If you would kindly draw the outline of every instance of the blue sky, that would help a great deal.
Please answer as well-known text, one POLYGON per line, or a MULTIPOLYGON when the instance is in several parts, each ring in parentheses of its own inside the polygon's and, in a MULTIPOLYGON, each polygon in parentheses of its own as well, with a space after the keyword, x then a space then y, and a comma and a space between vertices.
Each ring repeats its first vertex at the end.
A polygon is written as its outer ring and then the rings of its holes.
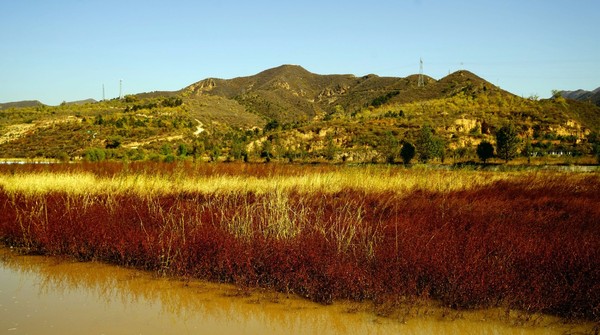
POLYGON ((438 79, 458 69, 466 69, 517 95, 548 97, 553 89, 594 89, 600 86, 600 1, 594 0, 478 0, 465 0, 325 1, 251 1, 215 0, 211 1, 63 0, 0 0, 0 102, 37 99, 47 104, 91 98, 101 99, 104 84, 107 99, 118 96, 120 79, 125 94, 161 90, 177 90, 206 77, 230 78, 251 75, 282 64, 297 64, 314 73, 394 76, 403 77, 419 72, 419 58, 424 59, 424 73, 438 79))

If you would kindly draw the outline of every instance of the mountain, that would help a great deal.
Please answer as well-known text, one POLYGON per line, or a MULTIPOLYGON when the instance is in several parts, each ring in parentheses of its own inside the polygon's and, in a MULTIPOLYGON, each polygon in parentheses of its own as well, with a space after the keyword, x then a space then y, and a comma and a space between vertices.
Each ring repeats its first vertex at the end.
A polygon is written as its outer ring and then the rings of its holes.
POLYGON ((341 108, 350 113, 355 113, 371 105, 379 106, 384 103, 404 103, 449 97, 461 93, 475 96, 480 92, 495 93, 507 96, 512 95, 468 71, 459 71, 437 81, 428 76, 424 76, 424 87, 418 87, 419 75, 413 75, 405 78, 391 77, 382 77, 372 74, 359 77, 349 74, 321 75, 312 73, 298 65, 284 65, 264 71, 252 76, 229 79, 208 78, 193 84, 180 91, 183 96, 192 100, 208 96, 219 97, 236 101, 245 111, 258 115, 266 120, 274 119, 281 122, 294 122, 310 120, 321 117, 341 108))
MULTIPOLYGON (((37 100, 30 100, 26 101, 10 102, 4 103, 0 103, 0 110, 4 110, 12 108, 26 108, 31 107, 46 106, 46 105, 37 100)), ((81 105, 90 103, 94 103, 98 102, 94 99, 90 98, 89 99, 67 102, 63 102, 64 105, 81 105)))
POLYGON ((235 78, 228 80, 212 78, 205 79, 189 86, 182 91, 183 95, 190 98, 201 99, 204 95, 216 96, 234 100, 247 111, 261 116, 266 119, 277 119, 283 121, 293 121, 310 119, 323 112, 323 101, 337 95, 344 95, 356 79, 353 75, 317 75, 309 72, 300 66, 290 65, 285 65, 264 71, 252 76, 235 78))
MULTIPOLYGON (((508 122, 517 126, 523 139, 530 138, 535 150, 542 152, 574 152, 589 154, 596 135, 600 130, 600 108, 587 102, 558 98, 537 100, 523 98, 503 90, 471 72, 462 69, 438 80, 427 76, 387 77, 371 74, 360 76, 349 74, 315 74, 297 65, 283 65, 249 76, 228 79, 206 78, 177 91, 159 91, 129 95, 123 98, 96 102, 86 101, 36 108, 42 103, 32 102, 0 105, 0 157, 89 157, 119 159, 164 159, 175 154, 205 159, 240 159, 244 154, 256 160, 271 156, 289 159, 339 159, 359 161, 380 161, 403 141, 415 142, 421 129, 427 124, 445 144, 445 148, 458 160, 476 159, 475 148, 483 140, 494 142, 496 130, 508 122)), ((578 97, 586 95, 579 91, 578 97)))
POLYGON ((600 87, 592 91, 587 91, 581 89, 573 91, 561 91, 560 93, 563 98, 579 101, 584 101, 591 102, 600 107, 600 87))
POLYGON ((44 105, 39 101, 37 100, 28 100, 26 101, 10 102, 4 103, 0 103, 0 110, 2 110, 12 108, 18 108, 35 107, 44 105))

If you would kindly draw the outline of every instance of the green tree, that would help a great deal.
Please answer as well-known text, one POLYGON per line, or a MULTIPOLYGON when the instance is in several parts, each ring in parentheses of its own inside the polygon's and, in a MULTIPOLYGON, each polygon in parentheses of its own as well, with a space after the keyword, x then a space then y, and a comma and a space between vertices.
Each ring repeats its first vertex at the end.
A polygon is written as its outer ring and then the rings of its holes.
POLYGON ((209 158, 211 162, 216 162, 218 161, 220 156, 221 156, 221 147, 215 143, 211 143, 211 144, 208 150, 209 154, 209 158))
MULTIPOLYGON (((454 159, 462 160, 469 155, 469 149, 468 149, 465 147, 459 147, 454 151, 454 155, 455 155, 454 159)), ((493 149, 492 150, 493 152, 493 149)))
POLYGON ((531 164, 531 156, 533 152, 533 148, 530 140, 529 135, 527 135, 525 144, 523 152, 523 155, 527 157, 527 163, 530 164, 531 164))
POLYGON ((399 147, 397 138, 390 132, 388 131, 385 136, 385 141, 382 150, 384 151, 385 159, 388 164, 394 164, 399 152, 398 151, 399 147))
POLYGON ((168 155, 172 154, 172 150, 171 146, 167 143, 165 143, 161 146, 160 150, 160 154, 165 156, 168 155))
POLYGON ((97 148, 90 148, 85 151, 83 156, 86 161, 91 162, 96 162, 105 160, 106 156, 105 152, 103 149, 97 148))
POLYGON ((419 160, 424 163, 426 163, 430 160, 435 158, 439 158, 443 160, 445 152, 445 145, 442 139, 435 135, 432 126, 426 125, 421 128, 419 135, 416 142, 416 148, 419 155, 419 160))
POLYGON ((404 145, 403 143, 400 153, 400 157, 401 155, 404 164, 406 165, 410 164, 411 161, 414 157, 416 153, 416 149, 415 147, 412 143, 408 142, 404 142, 404 145))
POLYGON ((476 153, 480 160, 482 160, 484 164, 486 164, 488 159, 493 157, 494 155, 494 148, 492 144, 487 141, 483 141, 477 146, 476 153))
POLYGON ((106 149, 115 149, 120 147, 122 142, 122 138, 119 136, 111 136, 107 138, 105 146, 106 149))
POLYGON ((296 159, 297 159, 299 155, 297 151, 294 148, 288 147, 285 151, 283 155, 283 157, 287 159, 289 163, 291 163, 296 159))
POLYGON ((166 156, 165 157, 163 161, 167 163, 172 163, 176 161, 174 160, 176 160, 174 155, 173 154, 169 154, 166 156))
POLYGON ((600 135, 598 132, 594 131, 587 136, 587 140, 591 147, 591 153, 595 156, 598 163, 599 165, 600 163, 600 135))
POLYGON ((434 157, 435 157, 439 158, 442 163, 444 163, 446 155, 446 147, 445 143, 442 138, 438 137, 436 137, 435 136, 433 145, 434 153, 434 157))
POLYGON ((500 128, 496 133, 496 151, 499 157, 505 160, 506 164, 510 160, 516 157, 518 153, 518 146, 520 143, 520 141, 516 127, 512 124, 507 124, 500 128))
POLYGON ((264 129, 264 133, 265 133, 271 130, 276 130, 280 128, 280 125, 278 121, 274 119, 272 119, 265 125, 264 129))
POLYGON ((335 143, 332 135, 328 134, 326 138, 326 142, 323 154, 324 154, 325 159, 329 161, 333 161, 334 160, 339 149, 335 143))
POLYGON ((273 148, 272 144, 269 140, 265 140, 263 143, 261 150, 260 156, 263 158, 265 158, 265 162, 270 162, 273 157, 273 148))
POLYGON ((60 162, 66 162, 70 160, 70 158, 68 154, 66 152, 62 151, 58 153, 56 157, 60 162))
POLYGON ((182 143, 180 143, 177 150, 177 155, 182 157, 187 156, 188 152, 188 148, 187 148, 186 144, 182 143))
POLYGON ((103 125, 105 124, 105 120, 103 119, 102 115, 98 115, 95 117, 94 124, 95 125, 103 125))
POLYGON ((194 161, 201 159, 204 154, 205 154, 206 150, 205 146, 205 142, 199 139, 198 139, 193 142, 192 147, 191 155, 193 156, 194 161))
POLYGON ((238 160, 242 159, 246 154, 247 157, 247 154, 244 142, 239 138, 235 138, 232 143, 231 145, 230 154, 234 160, 238 160))
POLYGON ((552 91, 551 89, 552 97, 553 98, 557 98, 562 97, 562 94, 560 90, 554 89, 552 91))

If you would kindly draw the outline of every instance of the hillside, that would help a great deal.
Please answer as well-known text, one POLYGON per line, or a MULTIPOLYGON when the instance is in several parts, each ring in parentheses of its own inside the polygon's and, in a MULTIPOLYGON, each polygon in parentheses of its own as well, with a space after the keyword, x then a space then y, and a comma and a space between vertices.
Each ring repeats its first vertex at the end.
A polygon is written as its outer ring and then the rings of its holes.
POLYGON ((207 78, 174 92, 154 92, 137 94, 107 101, 83 101, 78 104, 65 103, 58 106, 3 104, 4 109, 0 110, 0 157, 56 157, 64 159, 151 159, 254 160, 285 159, 290 160, 370 161, 397 160, 399 147, 403 141, 415 142, 422 128, 427 124, 443 144, 444 151, 437 156, 440 161, 450 158, 454 161, 476 160, 475 147, 483 140, 494 142, 495 131, 508 122, 516 125, 523 142, 527 138, 540 156, 555 153, 583 156, 591 154, 600 126, 600 108, 588 103, 556 98, 539 101, 521 98, 499 88, 469 71, 461 70, 438 80, 425 75, 423 88, 418 86, 419 75, 404 77, 383 77, 373 74, 358 77, 350 74, 321 75, 312 73, 297 65, 282 65, 251 76, 229 79, 207 78))
POLYGON ((201 99, 205 96, 217 96, 234 100, 247 111, 260 116, 266 120, 275 119, 282 122, 290 122, 302 120, 309 120, 320 114, 324 113, 324 107, 328 104, 322 103, 327 99, 331 99, 335 96, 345 94, 356 78, 351 75, 318 75, 311 73, 299 66, 286 65, 267 70, 253 76, 236 78, 228 80, 209 78, 193 84, 181 91, 182 95, 190 99, 201 99))
POLYGON ((332 113, 341 108, 349 113, 355 113, 373 104, 378 105, 385 103, 407 103, 417 101, 450 97, 461 92, 474 95, 481 91, 489 93, 493 92, 504 96, 511 95, 467 71, 459 71, 437 81, 429 77, 425 77, 425 87, 418 87, 418 76, 414 75, 405 78, 381 77, 373 74, 360 77, 352 75, 320 75, 312 73, 299 66, 293 65, 285 65, 267 70, 253 76, 228 79, 208 78, 188 86, 179 93, 190 100, 201 100, 207 96, 216 96, 236 101, 247 111, 258 115, 266 120, 274 119, 283 123, 313 120, 332 113))

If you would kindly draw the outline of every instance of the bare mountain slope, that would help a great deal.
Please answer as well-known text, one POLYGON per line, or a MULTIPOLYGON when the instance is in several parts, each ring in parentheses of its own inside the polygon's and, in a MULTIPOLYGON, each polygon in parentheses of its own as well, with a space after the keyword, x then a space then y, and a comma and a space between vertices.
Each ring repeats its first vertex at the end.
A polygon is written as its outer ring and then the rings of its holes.
POLYGON ((588 91, 580 89, 575 91, 561 91, 560 93, 564 98, 579 101, 588 101, 593 103, 598 106, 600 106, 600 87, 592 91, 588 91))
POLYGON ((348 112, 357 112, 364 108, 374 104, 379 105, 383 103, 404 103, 423 100, 436 99, 452 96, 460 92, 470 95, 494 92, 504 95, 511 95, 468 71, 459 71, 437 81, 430 77, 424 77, 425 87, 418 87, 418 74, 404 78, 392 77, 382 77, 372 74, 360 77, 352 75, 321 75, 312 73, 297 65, 284 65, 269 69, 252 76, 229 79, 208 78, 193 84, 179 92, 189 100, 201 100, 211 95, 234 100, 247 112, 252 113, 266 120, 274 119, 283 122, 308 121, 323 116, 340 108, 348 112))

